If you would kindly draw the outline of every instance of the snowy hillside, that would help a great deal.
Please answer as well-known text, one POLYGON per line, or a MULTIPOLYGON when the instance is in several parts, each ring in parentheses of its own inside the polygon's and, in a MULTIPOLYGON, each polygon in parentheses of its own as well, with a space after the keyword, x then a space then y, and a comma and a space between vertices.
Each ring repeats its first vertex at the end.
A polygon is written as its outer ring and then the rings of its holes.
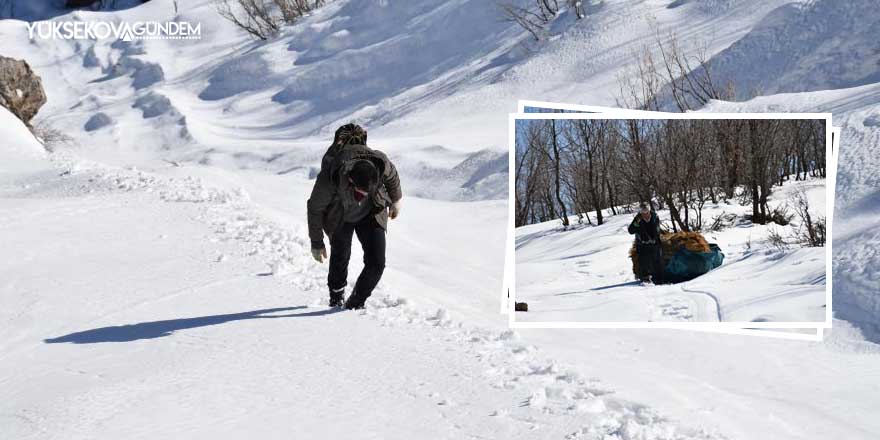
POLYGON ((10 181, 36 173, 44 172, 51 169, 47 162, 46 152, 44 148, 33 136, 24 124, 5 108, 0 107, 0 126, 5 128, 3 139, 5 148, 0 149, 0 162, 3 166, 0 170, 0 179, 10 181))
POLYGON ((760 96, 743 103, 714 102, 703 111, 833 111, 835 125, 843 127, 836 189, 833 268, 835 317, 856 326, 867 340, 880 342, 880 298, 877 294, 877 269, 880 258, 875 249, 878 202, 876 194, 880 179, 880 167, 875 166, 880 143, 880 92, 875 35, 880 23, 880 12, 873 1, 851 0, 842 2, 822 1, 810 2, 804 7, 787 6, 772 13, 740 40, 712 58, 721 76, 732 81, 739 93, 777 94, 769 96, 760 96), (747 64, 751 69, 740 69, 747 64))
MULTIPOLYGON (((689 38, 708 41, 713 55, 739 40, 785 0, 606 1, 581 22, 564 13, 554 22, 549 40, 535 44, 516 25, 499 20, 493 2, 478 0, 337 0, 268 42, 257 42, 218 17, 210 0, 180 1, 176 17, 172 0, 155 0, 114 12, 38 13, 56 20, 189 20, 203 24, 201 41, 28 41, 25 21, 0 20, 1 55, 26 59, 42 78, 49 101, 36 118, 75 138, 46 156, 21 126, 0 110, 0 191, 0 378, 6 397, 0 405, 0 432, 16 438, 240 438, 341 437, 355 433, 368 438, 737 438, 877 438, 880 426, 873 413, 880 403, 876 292, 875 211, 878 88, 873 83, 846 90, 758 98, 744 103, 712 103, 710 110, 786 109, 834 112, 835 125, 844 124, 835 243, 835 322, 830 338, 814 344, 739 336, 671 331, 508 331, 506 318, 498 315, 505 235, 507 115, 521 98, 613 106, 617 80, 640 45, 651 41, 653 25, 678 29, 689 38), (388 268, 373 301, 363 313, 334 313, 326 307, 326 267, 310 260, 305 228, 305 205, 320 158, 336 125, 353 119, 367 126, 371 146, 387 151, 402 171, 404 210, 388 231, 388 268)), ((360 250, 355 246, 351 272, 360 270, 360 250)), ((870 21, 878 11, 870 9, 855 18, 870 21)))
MULTIPOLYGON (((558 220, 516 228, 516 300, 529 303, 529 313, 517 313, 517 321, 620 321, 653 322, 659 321, 824 322, 826 299, 825 273, 826 261, 824 247, 779 249, 767 241, 772 230, 791 241, 798 226, 796 221, 786 226, 753 224, 743 218, 750 208, 734 203, 709 206, 703 215, 710 220, 722 215, 737 215, 724 230, 703 232, 707 240, 720 246, 725 256, 724 265, 692 281, 671 285, 645 286, 634 280, 629 253, 633 240, 626 230, 632 219, 632 214, 622 214, 608 218, 602 226, 576 225, 564 232, 558 220)), ((824 178, 804 182, 788 183, 774 192, 772 203, 774 208, 787 204, 791 194, 799 188, 806 189, 814 216, 824 216, 825 190, 824 178)), ((658 210, 659 218, 669 221, 668 210, 658 210)))
POLYGON ((803 4, 795 3, 781 7, 766 16, 745 36, 710 60, 719 81, 733 83, 739 97, 744 98, 760 94, 811 91, 846 88, 880 82, 880 72, 877 68, 880 58, 874 36, 880 32, 880 20, 876 12, 876 2, 869 0, 850 0, 841 2, 822 1, 803 4), (742 69, 742 65, 750 65, 750 69, 742 69))
MULTIPOLYGON (((0 405, 0 428, 12 438, 231 438, 345 437, 357 432, 371 438, 532 437, 535 432, 557 438, 577 432, 615 433, 650 438, 712 439, 720 436, 668 420, 646 406, 613 396, 613 389, 543 355, 508 329, 477 326, 453 317, 446 308, 426 307, 432 288, 424 284, 423 249, 409 249, 407 275, 381 287, 365 312, 344 312, 326 307, 324 272, 305 251, 308 241, 298 219, 265 211, 240 190, 230 191, 209 187, 177 167, 150 172, 93 163, 59 153, 37 173, 20 165, 31 159, 34 141, 18 122, 0 126, 0 137, 13 141, 0 164, 0 233, 3 239, 0 327, 2 342, 0 373, 7 398, 0 405)), ((480 284, 465 278, 486 276, 462 271, 447 293, 480 284)), ((412 203, 410 218, 442 211, 412 203)), ((402 247, 419 247, 411 230, 400 238, 402 247)), ((447 245, 440 256, 450 260, 464 254, 447 245)), ((459 243, 477 240, 466 235, 445 239, 459 243)), ((488 224, 504 219, 480 219, 488 224)))

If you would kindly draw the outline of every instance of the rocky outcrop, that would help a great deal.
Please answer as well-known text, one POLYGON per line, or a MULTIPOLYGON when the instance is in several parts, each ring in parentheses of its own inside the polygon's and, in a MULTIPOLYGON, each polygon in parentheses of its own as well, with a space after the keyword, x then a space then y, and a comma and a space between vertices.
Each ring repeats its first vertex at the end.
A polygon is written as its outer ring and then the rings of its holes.
POLYGON ((6 108, 25 123, 30 128, 30 121, 37 113, 40 108, 47 100, 40 77, 34 73, 26 61, 0 56, 0 105, 6 108))

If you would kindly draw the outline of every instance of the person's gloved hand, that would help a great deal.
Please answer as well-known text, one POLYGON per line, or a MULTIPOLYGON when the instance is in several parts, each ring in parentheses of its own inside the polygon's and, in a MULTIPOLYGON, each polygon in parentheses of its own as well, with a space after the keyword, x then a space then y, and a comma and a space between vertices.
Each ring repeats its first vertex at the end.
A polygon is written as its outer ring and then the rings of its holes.
POLYGON ((328 257, 326 249, 322 243, 320 243, 320 247, 318 247, 313 243, 311 250, 312 255, 315 260, 320 263, 323 263, 323 259, 325 259, 328 257))
POLYGON ((396 219, 398 216, 400 212, 401 206, 401 201, 399 200, 396 202, 392 203, 392 204, 389 209, 389 217, 392 219, 396 219))

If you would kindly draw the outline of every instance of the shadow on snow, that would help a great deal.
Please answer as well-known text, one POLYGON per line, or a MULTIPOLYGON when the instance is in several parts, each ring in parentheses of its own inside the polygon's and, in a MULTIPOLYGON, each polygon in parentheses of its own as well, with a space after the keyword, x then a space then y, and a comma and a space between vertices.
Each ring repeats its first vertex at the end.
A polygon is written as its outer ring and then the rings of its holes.
POLYGON ((588 290, 576 291, 557 293, 556 296, 563 296, 570 295, 574 294, 587 293, 591 291, 600 291, 630 286, 637 286, 641 285, 641 281, 629 281, 631 282, 626 282, 598 287, 593 288, 588 290))
POLYGON ((323 316, 343 311, 339 309, 330 309, 311 312, 276 315, 266 315, 272 313, 285 312, 307 308, 306 306, 264 309, 232 314, 213 315, 200 317, 175 319, 105 327, 81 331, 58 337, 43 340, 48 344, 63 343, 84 344, 110 342, 128 342, 143 339, 152 339, 172 335, 175 331, 222 324, 229 322, 252 319, 261 319, 323 316))

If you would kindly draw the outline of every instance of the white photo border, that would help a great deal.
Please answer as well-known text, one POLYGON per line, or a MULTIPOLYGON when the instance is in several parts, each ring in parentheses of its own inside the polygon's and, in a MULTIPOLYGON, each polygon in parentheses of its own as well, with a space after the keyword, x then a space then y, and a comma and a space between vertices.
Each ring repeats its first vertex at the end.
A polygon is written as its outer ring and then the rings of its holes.
POLYGON ((579 105, 547 103, 536 101, 519 101, 520 110, 530 107, 545 107, 550 104, 559 109, 595 113, 513 113, 509 115, 509 176, 508 229, 503 296, 510 328, 658 328, 732 332, 744 334, 801 339, 810 338, 821 340, 823 328, 832 328, 832 293, 831 254, 833 235, 834 190, 836 184, 839 131, 831 128, 831 113, 661 113, 579 105), (824 322, 629 322, 517 322, 515 318, 515 242, 514 223, 515 189, 514 185, 515 157, 515 121, 524 119, 824 119, 826 123, 826 156, 828 160, 828 188, 826 192, 826 215, 829 233, 826 245, 826 313, 824 322), (817 335, 793 333, 765 332, 756 329, 813 329, 817 329, 817 335), (832 137, 836 145, 832 148, 832 137))

